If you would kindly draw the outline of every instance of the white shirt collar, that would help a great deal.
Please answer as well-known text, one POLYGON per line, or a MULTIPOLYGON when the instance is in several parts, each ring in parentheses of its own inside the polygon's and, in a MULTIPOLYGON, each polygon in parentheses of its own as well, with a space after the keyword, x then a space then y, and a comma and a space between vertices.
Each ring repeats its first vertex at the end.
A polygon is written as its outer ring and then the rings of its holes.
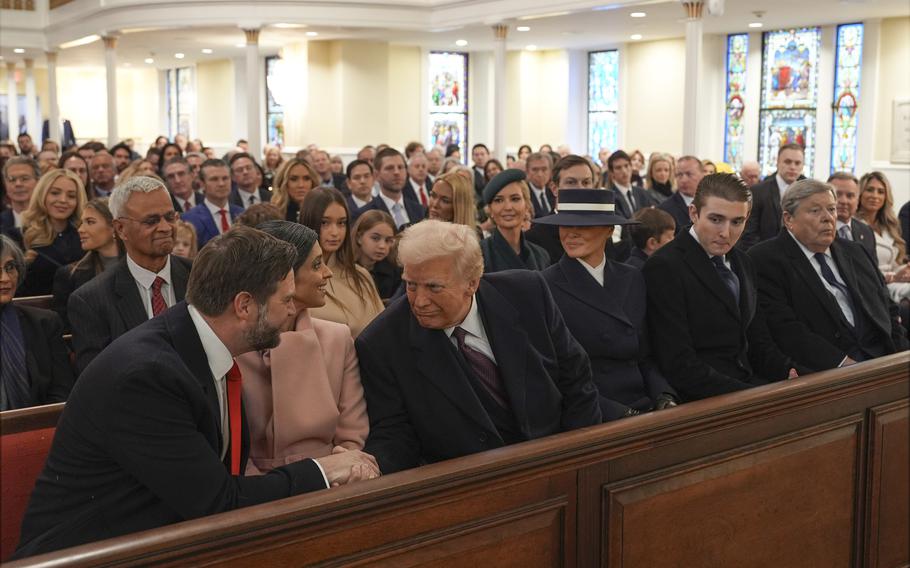
POLYGON ((392 200, 394 199, 388 197, 385 193, 380 192, 379 196, 384 202, 389 210, 390 212, 395 204, 402 204, 402 210, 404 211, 403 203, 403 199, 401 198, 401 194, 399 194, 399 201, 392 200))
MULTIPOLYGON (((220 218, 220 212, 221 208, 207 200, 204 201, 206 206, 213 216, 220 218)), ((230 211, 230 205, 226 203, 223 209, 229 213, 230 211)))
MULTIPOLYGON (((694 225, 690 226, 689 233, 692 237, 699 245, 708 257, 710 259, 714 258, 714 255, 711 255, 701 244, 697 234, 694 229, 694 225)), ((727 268, 731 268, 731 264, 729 260, 728 255, 723 255, 722 259, 724 263, 727 268)))
POLYGON ((363 207, 368 203, 369 203, 369 200, 365 201, 360 200, 359 198, 352 194, 351 193, 351 198, 353 202, 358 208, 363 207))
POLYGON ((22 214, 17 212, 14 210, 12 210, 13 215, 14 219, 14 225, 17 229, 22 227, 22 214))
POLYGON ((688 196, 684 194, 680 193, 679 195, 681 196, 684 201, 684 202, 687 207, 692 204, 694 200, 694 196, 688 196))
POLYGON ((603 287, 604 281, 604 272, 606 261, 606 255, 604 255, 599 265, 595 267, 590 265, 582 259, 576 259, 587 272, 603 287))
POLYGON ((445 328, 444 331, 450 339, 454 331, 455 327, 460 327, 470 334, 476 337, 485 339, 486 335, 480 317, 475 293, 471 301, 471 307, 463 321, 455 326, 445 328))
POLYGON ((624 195, 629 193, 632 189, 631 185, 629 186, 623 186, 615 182, 614 183, 615 187, 619 189, 624 195))
POLYGON ((841 227, 845 226, 852 229, 851 224, 849 223, 845 223, 839 220, 839 219, 837 220, 836 221, 836 231, 840 231, 841 227))
POLYGON ((216 382, 223 381, 226 374, 235 363, 228 349, 215 333, 210 326, 194 306, 188 304, 187 308, 201 342, 212 375, 216 382))
MULTIPOLYGON (((791 238, 795 241, 798 246, 806 256, 808 260, 812 261, 814 257, 815 253, 810 250, 798 240, 789 229, 787 231, 791 238)), ((822 253, 829 259, 831 259, 830 248, 828 248, 822 253)))
POLYGON ((789 188, 790 184, 787 184, 783 178, 782 178, 779 173, 774 176, 778 185, 780 192, 781 200, 785 192, 789 188))
POLYGON ((171 285, 170 256, 166 256, 166 262, 162 270, 157 273, 151 271, 140 266, 127 254, 126 256, 128 269, 135 280, 145 289, 150 290, 156 278, 159 277, 163 278, 166 284, 171 285))

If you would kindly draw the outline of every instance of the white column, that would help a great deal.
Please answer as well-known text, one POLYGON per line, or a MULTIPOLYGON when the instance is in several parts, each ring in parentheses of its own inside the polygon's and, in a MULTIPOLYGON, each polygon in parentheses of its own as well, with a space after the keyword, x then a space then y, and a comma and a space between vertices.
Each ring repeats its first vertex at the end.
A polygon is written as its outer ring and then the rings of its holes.
POLYGON ((19 130, 18 92, 16 77, 16 66, 15 62, 7 62, 7 74, 8 84, 7 91, 9 130, 9 137, 15 145, 19 130))
POLYGON ((107 120, 108 142, 109 147, 118 143, 117 104, 116 63, 116 53, 115 51, 117 40, 116 36, 106 36, 102 38, 104 42, 105 54, 107 98, 107 120))
POLYGON ((494 39, 494 127, 493 148, 495 157, 505 164, 506 150, 506 95, 507 82, 506 77, 506 41, 508 30, 508 26, 504 24, 497 24, 493 25, 494 39))
POLYGON ((26 130, 32 137, 36 141, 40 140, 41 126, 39 119, 39 112, 37 102, 37 96, 34 73, 34 60, 27 57, 24 61, 26 72, 26 130))
POLYGON ((262 111, 260 101, 260 61, 258 41, 260 29, 243 29, 246 36, 246 92, 247 114, 247 131, 246 138, 248 142, 250 155, 259 160, 262 154, 262 111))
POLYGON ((681 0, 687 14, 686 29, 686 57, 683 129, 683 153, 697 156, 700 126, 698 108, 700 75, 702 59, 702 40, 703 30, 702 13, 704 5, 702 0, 681 0))
POLYGON ((62 148, 61 121, 58 99, 57 88, 56 66, 57 60, 57 52, 49 51, 46 54, 49 98, 49 139, 56 141, 62 148))

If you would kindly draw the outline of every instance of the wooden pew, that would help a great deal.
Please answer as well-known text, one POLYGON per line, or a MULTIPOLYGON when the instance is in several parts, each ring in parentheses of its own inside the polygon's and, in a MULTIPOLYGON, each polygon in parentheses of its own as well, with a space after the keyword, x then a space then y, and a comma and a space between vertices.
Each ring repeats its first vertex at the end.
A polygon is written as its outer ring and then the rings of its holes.
POLYGON ((53 295, 42 295, 40 296, 19 297, 13 298, 12 302, 17 305, 25 305, 50 310, 52 310, 53 295))
POLYGON ((850 367, 737 393, 391 475, 375 480, 168 526, 10 563, 10 568, 26 566, 157 565, 300 566, 304 565, 449 566, 703 566, 772 567, 905 566, 910 560, 907 519, 910 514, 908 431, 910 427, 910 352, 850 367))

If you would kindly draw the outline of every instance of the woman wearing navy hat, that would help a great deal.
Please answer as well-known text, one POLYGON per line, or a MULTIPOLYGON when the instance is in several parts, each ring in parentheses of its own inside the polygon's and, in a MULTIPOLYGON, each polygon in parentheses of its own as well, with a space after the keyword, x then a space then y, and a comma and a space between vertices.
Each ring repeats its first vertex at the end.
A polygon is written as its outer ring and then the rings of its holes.
POLYGON ((491 218, 495 226, 491 232, 491 236, 480 242, 484 260, 484 272, 488 273, 511 269, 544 270, 550 263, 549 256, 545 249, 526 240, 523 235, 522 227, 530 207, 530 191, 527 184, 525 172, 515 169, 507 169, 493 177, 484 189, 483 194, 484 203, 489 205, 491 218))
POLYGON ((678 399, 675 392, 650 359, 646 323, 646 291, 644 279, 639 270, 607 259, 604 253, 605 244, 612 236, 615 225, 628 225, 637 223, 614 212, 614 193, 601 189, 579 189, 560 193, 557 213, 535 219, 535 223, 557 225, 565 254, 559 262, 545 270, 543 274, 572 334, 582 345, 590 357, 594 381, 600 393, 601 410, 605 421, 675 405, 678 399))

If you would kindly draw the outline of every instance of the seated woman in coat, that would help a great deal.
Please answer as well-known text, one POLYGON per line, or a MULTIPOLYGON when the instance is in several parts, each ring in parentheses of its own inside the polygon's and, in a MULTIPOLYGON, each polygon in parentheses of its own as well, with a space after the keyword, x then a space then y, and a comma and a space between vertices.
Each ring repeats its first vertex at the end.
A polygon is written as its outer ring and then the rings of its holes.
POLYGON ((263 474, 277 467, 303 459, 327 456, 341 448, 350 451, 362 449, 369 430, 369 424, 356 354, 349 328, 342 324, 311 318, 308 309, 323 306, 326 301, 326 286, 333 273, 324 262, 316 233, 303 225, 286 221, 268 221, 257 228, 295 246, 298 254, 294 267, 296 317, 287 332, 282 333, 279 346, 266 351, 246 353, 236 358, 243 378, 243 398, 251 443, 246 475, 263 474))
POLYGON ((600 393, 601 410, 605 421, 676 405, 676 393, 650 359, 646 321, 646 291, 644 279, 640 271, 630 266, 606 259, 604 249, 607 241, 611 238, 615 225, 628 225, 637 223, 614 213, 614 193, 600 189, 578 189, 560 193, 558 213, 535 219, 535 223, 557 225, 565 254, 560 261, 544 271, 543 275, 572 334, 584 348, 590 357, 594 381, 600 393))
POLYGON ((484 260, 484 272, 488 273, 511 269, 544 270, 550 263, 549 255, 543 248, 525 239, 522 230, 530 205, 530 191, 527 184, 525 172, 515 169, 509 169, 498 174, 488 183, 483 192, 483 201, 490 206, 490 216, 495 226, 490 237, 481 241, 481 248, 484 260))

